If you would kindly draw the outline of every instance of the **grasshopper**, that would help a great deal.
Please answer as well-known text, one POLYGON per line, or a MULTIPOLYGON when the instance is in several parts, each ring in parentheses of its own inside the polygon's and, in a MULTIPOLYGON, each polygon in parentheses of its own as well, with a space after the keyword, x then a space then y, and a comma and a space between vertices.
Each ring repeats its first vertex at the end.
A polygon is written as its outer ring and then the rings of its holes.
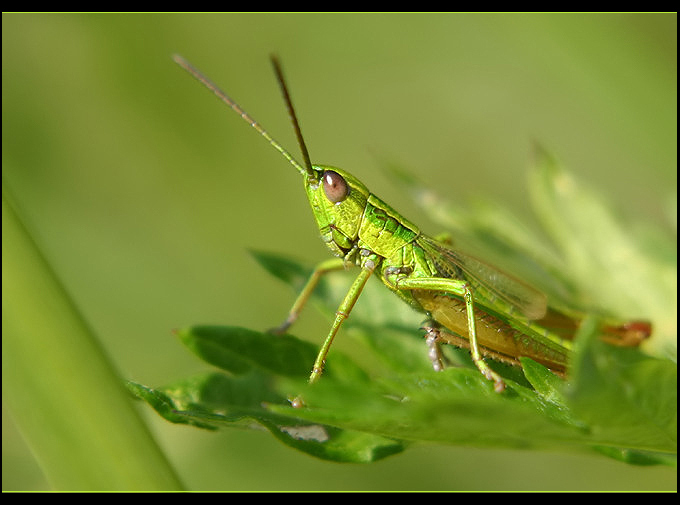
MULTIPOLYGON (((418 227, 373 193, 359 180, 348 172, 335 167, 312 164, 279 62, 274 56, 272 62, 297 138, 303 159, 301 164, 257 122, 201 72, 180 56, 174 55, 174 60, 210 90, 269 142, 302 175, 307 196, 322 239, 336 258, 319 263, 297 298, 287 318, 275 332, 284 333, 296 319, 321 277, 327 273, 354 265, 359 267, 359 273, 336 311, 334 321, 313 365, 308 382, 316 382, 322 374, 329 349, 344 320, 348 317, 369 278, 375 274, 392 291, 408 304, 429 317, 423 328, 433 368, 440 371, 445 363, 438 344, 445 343, 469 349, 475 366, 493 385, 497 393, 505 389, 503 378, 487 364, 484 357, 519 366, 519 357, 528 357, 544 365, 558 375, 564 375, 568 364, 571 340, 578 326, 578 320, 549 308, 544 294, 521 281, 453 248, 447 242, 425 235, 418 227)), ((619 345, 636 345, 651 334, 651 324, 634 320, 629 323, 603 327, 603 339, 619 345)))

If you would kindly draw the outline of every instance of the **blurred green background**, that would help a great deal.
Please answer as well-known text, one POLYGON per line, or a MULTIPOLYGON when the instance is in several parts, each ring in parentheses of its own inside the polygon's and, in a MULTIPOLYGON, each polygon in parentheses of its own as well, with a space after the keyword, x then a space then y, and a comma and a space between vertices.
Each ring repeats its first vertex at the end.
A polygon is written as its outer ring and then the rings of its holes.
MULTIPOLYGON (((2 45, 3 185, 9 188, 33 236, 123 378, 157 386, 205 369, 171 334, 171 329, 193 324, 231 324, 263 329, 279 324, 293 301, 293 293, 262 271, 247 253, 247 248, 270 249, 313 262, 329 257, 315 229, 297 173, 254 132, 170 60, 171 53, 180 53, 213 79, 297 156, 295 139, 268 60, 271 51, 281 57, 313 162, 342 166, 428 232, 438 233, 380 170, 382 157, 397 161, 460 202, 481 196, 499 201, 530 220, 524 177, 534 139, 540 142, 586 183, 602 190, 625 215, 674 227, 677 160, 677 28, 674 14, 3 14, 2 45)), ((230 430, 214 433, 168 424, 138 405, 159 443, 189 490, 315 490, 676 489, 676 469, 633 467, 595 456, 421 446, 369 466, 331 464, 291 451, 264 432, 230 430)), ((50 488, 8 413, 3 407, 3 490, 38 490, 50 488)), ((329 323, 309 310, 293 332, 320 344, 329 323)), ((352 348, 351 339, 339 339, 339 347, 352 348)))

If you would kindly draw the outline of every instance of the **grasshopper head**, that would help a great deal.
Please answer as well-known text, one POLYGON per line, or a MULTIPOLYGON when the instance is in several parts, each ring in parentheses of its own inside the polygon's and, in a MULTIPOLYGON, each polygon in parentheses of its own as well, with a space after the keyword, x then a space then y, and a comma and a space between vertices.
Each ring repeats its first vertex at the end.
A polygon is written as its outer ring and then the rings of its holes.
POLYGON ((346 171, 334 167, 313 165, 313 175, 304 174, 306 192, 323 241, 336 256, 344 256, 350 251, 358 236, 360 225, 369 195, 369 191, 364 184, 346 171))

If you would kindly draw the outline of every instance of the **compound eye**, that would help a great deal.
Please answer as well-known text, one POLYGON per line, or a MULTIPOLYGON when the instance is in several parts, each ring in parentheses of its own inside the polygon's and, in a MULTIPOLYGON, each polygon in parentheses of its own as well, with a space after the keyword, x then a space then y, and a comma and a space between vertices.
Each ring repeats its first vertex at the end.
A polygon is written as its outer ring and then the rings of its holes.
POLYGON ((329 201, 336 203, 343 201, 349 195, 349 186, 342 176, 335 172, 327 169, 322 175, 323 187, 325 194, 329 201))

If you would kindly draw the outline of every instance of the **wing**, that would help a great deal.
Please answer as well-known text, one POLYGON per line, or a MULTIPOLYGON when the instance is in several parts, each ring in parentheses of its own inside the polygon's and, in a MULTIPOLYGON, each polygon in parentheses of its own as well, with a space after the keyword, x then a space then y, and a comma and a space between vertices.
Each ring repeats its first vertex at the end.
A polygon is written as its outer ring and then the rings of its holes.
POLYGON ((422 235, 417 240, 418 244, 430 255, 437 269, 443 276, 455 278, 458 272, 462 271, 473 286, 480 285, 492 295, 489 302, 493 303, 494 296, 504 301, 530 320, 542 319, 547 310, 547 298, 544 294, 521 281, 477 259, 454 250, 444 244, 426 236, 422 235))

